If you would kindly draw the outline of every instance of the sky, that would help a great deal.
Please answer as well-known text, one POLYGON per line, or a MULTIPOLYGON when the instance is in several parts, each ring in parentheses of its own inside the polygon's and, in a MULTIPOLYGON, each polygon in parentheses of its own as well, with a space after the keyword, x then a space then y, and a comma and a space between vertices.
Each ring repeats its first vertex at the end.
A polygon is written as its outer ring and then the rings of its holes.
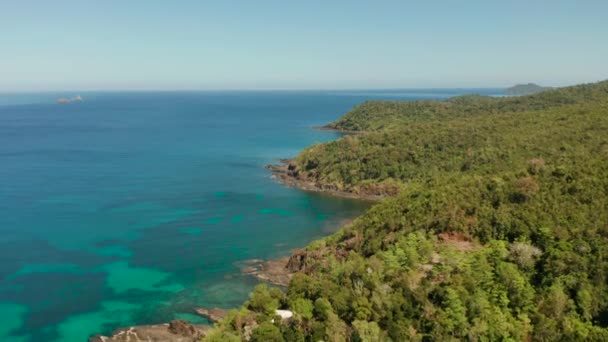
POLYGON ((579 0, 425 1, 339 1, 263 1, 222 1, 88 0, 66 1, 0 0, 0 91, 57 90, 301 89, 438 88, 499 87, 526 82, 535 82, 543 85, 558 86, 608 79, 608 0, 579 0))

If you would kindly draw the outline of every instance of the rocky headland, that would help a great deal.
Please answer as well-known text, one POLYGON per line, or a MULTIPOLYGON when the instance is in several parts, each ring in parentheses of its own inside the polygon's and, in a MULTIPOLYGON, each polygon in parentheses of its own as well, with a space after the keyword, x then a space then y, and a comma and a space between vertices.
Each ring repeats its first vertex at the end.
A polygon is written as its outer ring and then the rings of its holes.
POLYGON ((383 193, 379 193, 374 189, 358 191, 358 192, 340 190, 335 184, 323 184, 309 178, 304 175, 290 159, 280 159, 281 164, 268 165, 264 168, 271 171, 272 173, 271 177, 275 179, 284 185, 294 187, 305 191, 325 193, 332 196, 372 201, 377 201, 387 197, 387 194, 383 193))
POLYGON ((329 131, 343 134, 356 135, 367 133, 363 131, 341 129, 334 127, 330 124, 329 125, 319 126, 313 126, 312 128, 316 130, 329 131))

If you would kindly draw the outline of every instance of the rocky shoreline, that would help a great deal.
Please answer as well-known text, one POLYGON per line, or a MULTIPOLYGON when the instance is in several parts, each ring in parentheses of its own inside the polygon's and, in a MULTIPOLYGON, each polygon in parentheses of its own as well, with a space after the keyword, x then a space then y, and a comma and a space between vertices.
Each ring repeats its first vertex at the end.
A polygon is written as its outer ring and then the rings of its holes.
POLYGON ((211 322, 213 323, 217 322, 221 320, 227 315, 228 311, 227 309, 217 308, 218 307, 210 309, 203 308, 199 308, 195 309, 195 312, 199 315, 207 319, 211 322))
POLYGON ((287 287, 293 275, 298 272, 310 273, 312 269, 313 265, 317 264, 319 258, 322 258, 324 251, 315 250, 311 251, 304 249, 294 249, 290 256, 277 259, 266 260, 256 259, 247 260, 237 265, 240 267, 243 274, 253 276, 264 282, 276 285, 287 287))
POLYGON ((313 126, 312 129, 315 129, 319 131, 326 131, 338 133, 342 134, 355 135, 364 134, 368 132, 366 131, 352 131, 354 130, 335 128, 328 125, 324 125, 326 126, 313 126))
POLYGON ((313 126, 312 128, 316 130, 329 131, 344 134, 353 135, 357 135, 367 133, 363 131, 345 130, 341 129, 337 129, 326 125, 324 126, 313 126))
POLYGON ((280 286, 287 287, 292 276, 295 272, 289 269, 288 266, 291 256, 270 260, 263 261, 265 260, 255 259, 247 260, 241 263, 237 264, 243 274, 252 276, 264 282, 280 286))
POLYGON ((200 341, 211 327, 204 325, 195 325, 182 320, 174 320, 168 323, 153 325, 131 326, 132 327, 118 329, 109 336, 97 335, 93 336, 88 339, 89 342, 196 342, 200 341))
MULTIPOLYGON (((100 335, 96 335, 89 338, 89 342, 124 342, 128 341, 135 342, 147 342, 151 341, 158 342, 191 342, 198 341, 205 336, 207 332, 213 326, 202 324, 194 324, 181 320, 174 320, 168 323, 149 325, 134 326, 118 329, 108 336, 100 335)), ((218 322, 227 315, 228 310, 220 308, 198 308, 193 311, 200 316, 204 317, 212 323, 218 322)))
POLYGON ((296 166, 288 159, 281 159, 279 165, 267 165, 264 167, 272 172, 271 177, 284 185, 293 187, 304 191, 324 193, 332 196, 355 199, 370 201, 378 201, 383 199, 387 196, 370 193, 357 193, 339 190, 331 185, 325 185, 305 178, 299 173, 296 166))

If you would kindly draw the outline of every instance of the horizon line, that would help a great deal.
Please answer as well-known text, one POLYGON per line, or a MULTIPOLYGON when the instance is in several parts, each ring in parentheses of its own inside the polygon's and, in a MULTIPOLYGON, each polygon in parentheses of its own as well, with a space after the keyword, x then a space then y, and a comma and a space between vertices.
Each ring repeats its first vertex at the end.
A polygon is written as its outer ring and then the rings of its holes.
POLYGON ((412 87, 402 88, 223 88, 211 89, 203 88, 199 89, 193 88, 174 89, 168 88, 129 88, 107 89, 103 88, 97 89, 75 90, 77 89, 52 89, 38 90, 34 89, 30 90, 0 90, 0 94, 38 93, 46 93, 69 92, 73 93, 102 92, 299 92, 338 91, 397 91, 444 90, 459 90, 480 89, 489 90, 510 88, 502 86, 494 87, 483 86, 481 87, 424 87, 416 88, 412 87))
POLYGON ((329 87, 311 88, 307 87, 303 88, 293 88, 287 87, 281 88, 277 87, 259 88, 201 88, 165 88, 161 87, 157 88, 95 88, 85 89, 69 88, 47 89, 20 89, 12 90, 0 88, 0 94, 39 93, 52 93, 65 92, 76 93, 80 92, 84 93, 89 92, 295 92, 300 91, 304 92, 309 91, 393 91, 397 90, 401 91, 422 90, 458 90, 481 89, 493 90, 494 89, 506 89, 516 85, 533 83, 541 86, 548 87, 558 88, 584 84, 593 84, 604 80, 595 80, 597 81, 579 82, 557 85, 553 84, 549 85, 535 82, 519 82, 509 85, 495 86, 445 86, 423 87, 344 87, 345 88, 337 87, 333 88, 329 87))

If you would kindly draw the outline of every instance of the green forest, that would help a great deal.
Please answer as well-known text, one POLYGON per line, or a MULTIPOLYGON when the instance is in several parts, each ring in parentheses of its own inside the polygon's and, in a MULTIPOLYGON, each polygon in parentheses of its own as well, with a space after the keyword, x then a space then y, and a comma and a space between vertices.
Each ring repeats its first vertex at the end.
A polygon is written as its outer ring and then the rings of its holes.
POLYGON ((364 214, 334 234, 309 245, 289 262, 298 269, 287 289, 259 285, 239 310, 234 310, 209 333, 204 341, 495 341, 608 341, 608 81, 550 90, 535 95, 497 98, 473 95, 459 96, 443 101, 390 102, 373 100, 360 105, 326 128, 361 134, 348 134, 338 140, 305 148, 291 163, 298 177, 323 187, 362 195, 372 194, 384 197, 364 214), (285 321, 275 315, 276 308, 294 311, 294 317, 285 321))

